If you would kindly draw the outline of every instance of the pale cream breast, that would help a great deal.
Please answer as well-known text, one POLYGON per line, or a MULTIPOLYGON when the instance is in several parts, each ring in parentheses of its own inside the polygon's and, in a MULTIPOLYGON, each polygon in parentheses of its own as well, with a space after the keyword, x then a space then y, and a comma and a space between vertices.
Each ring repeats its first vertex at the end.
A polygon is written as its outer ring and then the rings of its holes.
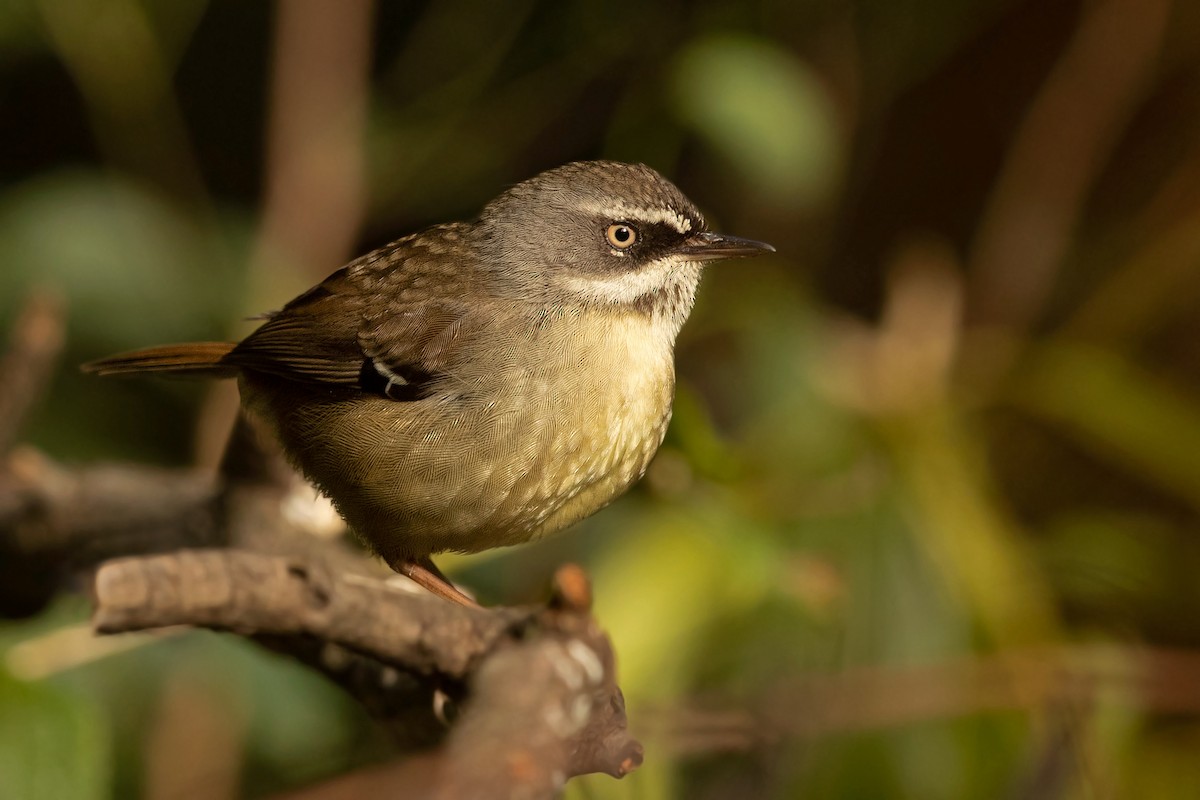
POLYGON ((672 347, 674 332, 644 313, 572 309, 500 322, 485 353, 476 352, 441 384, 430 398, 399 403, 382 397, 304 392, 266 376, 247 375, 242 382, 246 405, 272 421, 299 468, 332 498, 349 522, 388 560, 452 550, 470 552, 522 542, 557 531, 607 504, 641 476, 662 440, 669 419, 674 387, 672 347))
POLYGON ((673 335, 657 329, 650 316, 631 313, 594 315, 570 321, 574 333, 553 350, 561 356, 558 384, 550 394, 554 408, 547 418, 552 432, 545 450, 553 459, 546 469, 531 469, 527 484, 514 486, 514 500, 539 511, 526 538, 534 538, 554 532, 590 514, 611 501, 642 475, 662 440, 669 421, 674 390, 673 335), (522 489, 530 492, 530 500, 524 500, 522 489))

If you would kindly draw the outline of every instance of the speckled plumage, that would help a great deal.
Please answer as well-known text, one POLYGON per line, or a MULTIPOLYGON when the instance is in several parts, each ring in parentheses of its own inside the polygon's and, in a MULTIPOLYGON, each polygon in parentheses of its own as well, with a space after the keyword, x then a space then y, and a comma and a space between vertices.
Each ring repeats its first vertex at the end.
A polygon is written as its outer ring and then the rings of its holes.
POLYGON ((518 543, 558 530, 602 507, 640 476, 662 440, 670 414, 674 377, 669 343, 647 348, 626 326, 646 327, 644 316, 625 319, 575 308, 550 310, 532 319, 516 314, 490 321, 488 335, 512 341, 510 346, 493 350, 495 358, 458 363, 451 354, 442 377, 433 382, 422 399, 401 404, 380 396, 345 396, 247 371, 241 381, 247 407, 272 423, 298 466, 331 496, 349 523, 389 561, 451 550, 469 552, 518 543), (586 346, 575 332, 589 327, 607 346, 586 346))
POLYGON ((550 171, 509 189, 485 207, 477 221, 436 226, 363 256, 288 304, 237 346, 189 345, 153 349, 97 362, 99 373, 146 371, 236 373, 247 409, 271 425, 292 461, 332 499, 352 527, 393 566, 446 551, 470 552, 527 541, 559 530, 606 505, 642 475, 666 433, 674 388, 673 345, 690 310, 704 261, 768 250, 767 245, 708 234, 702 216, 676 187, 646 166, 584 161, 550 171), (616 224, 633 230, 634 242, 620 247, 605 235, 616 224))

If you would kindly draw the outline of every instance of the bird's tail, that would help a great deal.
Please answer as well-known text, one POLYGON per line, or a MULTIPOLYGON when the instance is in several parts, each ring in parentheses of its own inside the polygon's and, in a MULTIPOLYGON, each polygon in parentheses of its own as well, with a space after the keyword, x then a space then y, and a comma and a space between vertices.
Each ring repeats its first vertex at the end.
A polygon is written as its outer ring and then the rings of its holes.
POLYGON ((235 347, 235 343, 223 342, 196 342, 152 347, 118 354, 87 363, 82 366, 83 371, 103 376, 148 373, 179 376, 217 378, 237 376, 237 368, 225 363, 224 359, 235 347))

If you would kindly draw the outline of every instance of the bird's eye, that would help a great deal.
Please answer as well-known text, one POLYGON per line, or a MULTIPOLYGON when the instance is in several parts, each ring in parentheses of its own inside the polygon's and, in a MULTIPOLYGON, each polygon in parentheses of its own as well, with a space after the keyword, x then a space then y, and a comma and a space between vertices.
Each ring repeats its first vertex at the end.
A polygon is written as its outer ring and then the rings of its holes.
POLYGON ((608 226, 606 233, 606 238, 609 244, 613 247, 620 250, 626 250, 636 243, 638 239, 638 231, 632 226, 625 223, 614 223, 608 226))

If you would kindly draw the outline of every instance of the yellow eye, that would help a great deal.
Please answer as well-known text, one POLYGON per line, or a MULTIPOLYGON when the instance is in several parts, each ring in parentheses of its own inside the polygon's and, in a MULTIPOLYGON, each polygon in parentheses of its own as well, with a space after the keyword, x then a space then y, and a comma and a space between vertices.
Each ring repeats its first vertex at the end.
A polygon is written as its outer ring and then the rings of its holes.
POLYGON ((637 230, 631 225, 624 223, 613 223, 607 229, 606 234, 606 238, 609 244, 615 248, 622 250, 628 249, 637 242, 638 238, 637 230))

